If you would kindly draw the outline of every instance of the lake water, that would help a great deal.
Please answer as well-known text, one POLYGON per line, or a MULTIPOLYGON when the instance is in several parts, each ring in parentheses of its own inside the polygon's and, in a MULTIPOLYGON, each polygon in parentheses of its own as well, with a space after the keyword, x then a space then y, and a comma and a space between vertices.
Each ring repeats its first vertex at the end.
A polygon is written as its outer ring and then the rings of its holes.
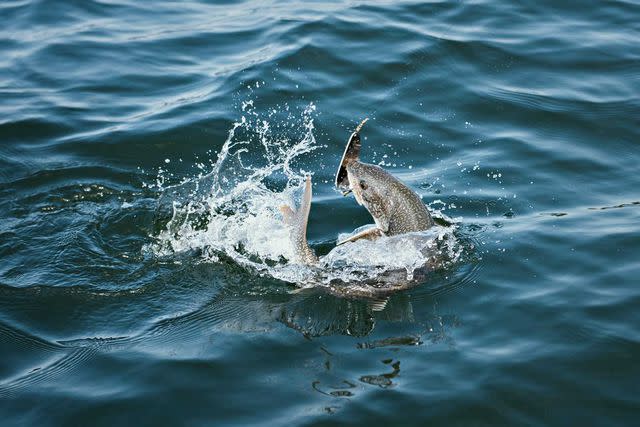
MULTIPOLYGON (((192 1, 181 2, 4 0, 0 5, 0 411, 3 426, 120 425, 487 425, 639 425, 640 410, 640 5, 633 1, 569 2, 424 2, 192 1), (311 173, 314 185, 308 237, 315 252, 331 258, 337 236, 373 221, 365 209, 335 190, 332 182, 348 136, 364 117, 371 118, 363 130, 362 160, 381 165, 415 190, 446 227, 434 240, 448 242, 441 254, 446 260, 415 287, 380 299, 344 297, 319 286, 300 290, 308 281, 308 268, 290 263, 291 249, 276 208, 296 199, 304 174, 311 173)), ((372 265, 357 272, 343 260, 326 267, 327 279, 368 273, 378 265, 405 266, 413 262, 407 245, 347 255, 372 265)))

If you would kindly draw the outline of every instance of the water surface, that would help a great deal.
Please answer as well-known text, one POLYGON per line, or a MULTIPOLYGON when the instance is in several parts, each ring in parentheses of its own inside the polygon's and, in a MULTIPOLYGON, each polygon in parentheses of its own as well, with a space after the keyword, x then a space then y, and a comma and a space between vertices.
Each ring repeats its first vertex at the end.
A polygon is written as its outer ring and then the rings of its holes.
POLYGON ((15 0, 0 3, 0 369, 0 413, 4 425, 399 425, 636 425, 639 415, 640 299, 640 183, 638 147, 640 123, 640 7, 635 2, 609 1, 578 5, 527 1, 509 5, 496 2, 172 2, 15 0), (415 288, 379 300, 344 298, 316 288, 302 291, 285 279, 299 271, 254 266, 286 255, 286 236, 270 209, 292 196, 303 174, 313 173, 314 193, 308 236, 316 252, 327 255, 340 235, 372 221, 365 209, 333 190, 333 177, 348 135, 363 117, 371 117, 363 131, 363 160, 381 165, 412 187, 438 216, 452 223, 450 261, 415 288), (232 220, 210 217, 211 205, 232 220), (231 145, 245 151, 238 157, 223 151, 231 145))

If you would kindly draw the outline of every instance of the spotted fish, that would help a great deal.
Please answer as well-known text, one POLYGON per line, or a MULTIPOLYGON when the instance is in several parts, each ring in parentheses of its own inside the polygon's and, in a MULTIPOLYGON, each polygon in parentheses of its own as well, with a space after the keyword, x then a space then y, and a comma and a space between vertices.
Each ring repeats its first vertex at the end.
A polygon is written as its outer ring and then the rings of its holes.
MULTIPOLYGON (((338 245, 363 238, 370 239, 426 230, 433 226, 434 222, 429 212, 417 194, 396 178, 378 166, 361 162, 359 158, 361 146, 360 131, 366 119, 356 129, 349 139, 336 176, 336 186, 346 195, 353 192, 357 202, 368 210, 373 218, 376 226, 365 230, 338 243, 338 245)), ((308 244, 306 234, 312 196, 311 179, 308 175, 305 181, 304 191, 300 207, 294 211, 290 206, 281 206, 281 210, 285 224, 289 227, 290 235, 298 261, 307 264, 317 264, 318 258, 308 244)))
POLYGON ((343 241, 338 244, 363 238, 374 238, 382 235, 391 236, 406 233, 423 231, 432 227, 434 222, 428 210, 418 195, 406 185, 379 166, 360 162, 361 139, 359 133, 367 118, 356 129, 350 137, 336 175, 336 187, 342 191, 345 196, 352 192, 357 202, 368 210, 374 220, 376 227, 370 228, 343 241))

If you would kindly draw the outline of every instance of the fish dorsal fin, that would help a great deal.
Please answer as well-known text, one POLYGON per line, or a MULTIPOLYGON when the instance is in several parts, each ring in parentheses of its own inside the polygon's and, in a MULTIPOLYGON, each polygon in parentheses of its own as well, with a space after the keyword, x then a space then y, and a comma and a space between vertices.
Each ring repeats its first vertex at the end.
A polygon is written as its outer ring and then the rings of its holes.
POLYGON ((350 162, 359 160, 361 145, 361 139, 359 133, 364 124, 367 122, 368 118, 365 118, 356 128, 350 137, 347 144, 340 163, 336 176, 335 184, 337 188, 345 193, 349 192, 349 182, 346 167, 350 162))

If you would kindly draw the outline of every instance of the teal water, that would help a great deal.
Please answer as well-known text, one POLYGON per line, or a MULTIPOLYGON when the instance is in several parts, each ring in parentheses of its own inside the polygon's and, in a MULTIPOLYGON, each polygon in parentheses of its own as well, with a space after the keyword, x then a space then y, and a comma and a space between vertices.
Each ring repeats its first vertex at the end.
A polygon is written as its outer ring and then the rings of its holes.
MULTIPOLYGON (((176 2, 7 0, 0 3, 0 349, 0 416, 3 426, 120 425, 637 425, 640 415, 640 183, 638 146, 640 135, 640 6, 634 1, 606 1, 575 4, 551 2, 280 2, 176 2), (333 177, 349 134, 363 117, 371 117, 363 131, 363 160, 381 164, 415 190, 436 215, 450 223, 448 261, 414 288, 380 300, 337 296, 319 287, 298 292, 300 267, 279 267, 286 252, 278 219, 267 210, 296 188, 303 173, 313 173, 314 192, 308 236, 317 253, 329 254, 337 236, 372 221, 365 209, 333 190, 333 177)), ((404 257, 403 249, 383 253, 390 262, 404 257)))

